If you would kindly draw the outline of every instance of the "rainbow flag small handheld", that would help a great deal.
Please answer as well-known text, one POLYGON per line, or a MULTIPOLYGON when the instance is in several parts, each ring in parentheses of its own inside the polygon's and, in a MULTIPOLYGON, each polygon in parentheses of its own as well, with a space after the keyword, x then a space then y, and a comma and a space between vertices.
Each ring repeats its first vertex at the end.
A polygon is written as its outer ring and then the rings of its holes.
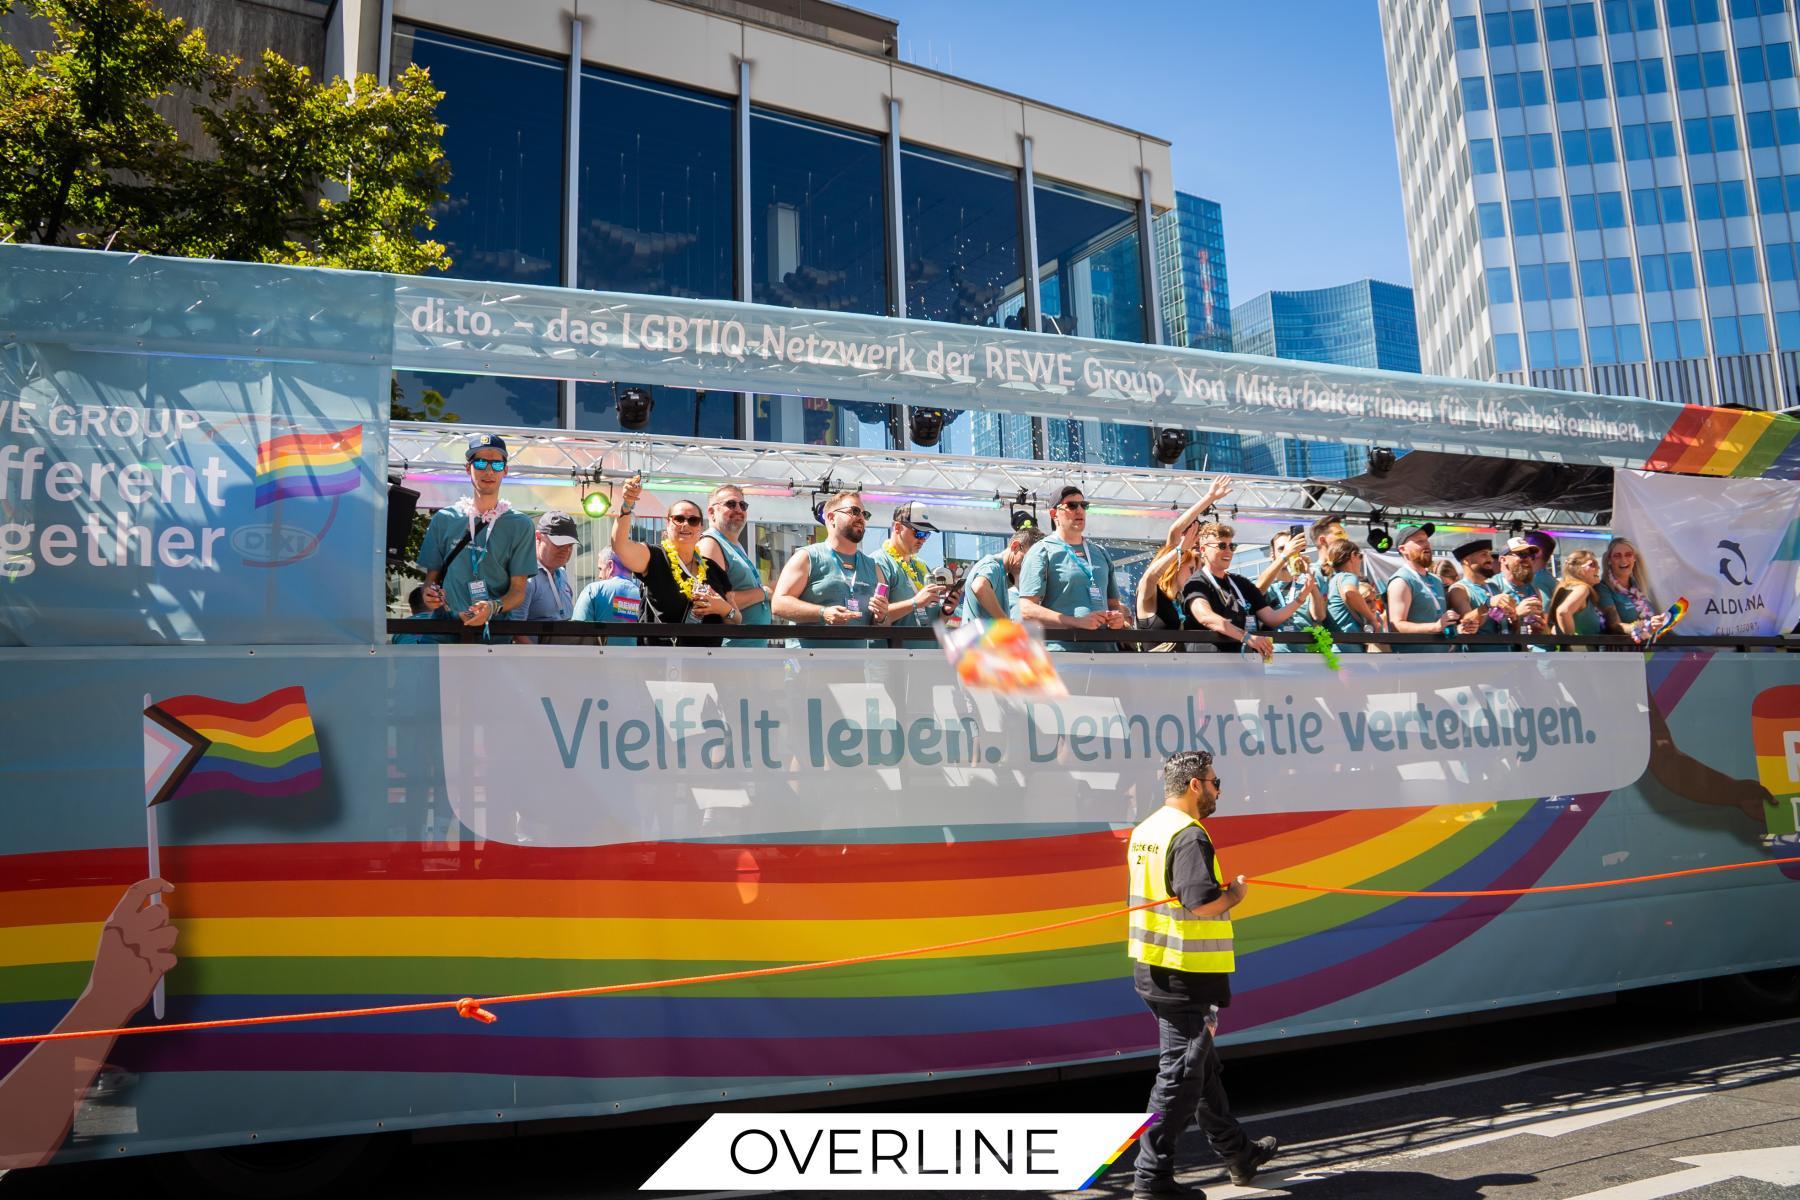
POLYGON ((1667 610, 1661 615, 1662 623, 1658 629, 1650 636, 1649 641, 1653 644, 1676 625, 1687 615, 1690 605, 1686 597, 1681 597, 1667 610))

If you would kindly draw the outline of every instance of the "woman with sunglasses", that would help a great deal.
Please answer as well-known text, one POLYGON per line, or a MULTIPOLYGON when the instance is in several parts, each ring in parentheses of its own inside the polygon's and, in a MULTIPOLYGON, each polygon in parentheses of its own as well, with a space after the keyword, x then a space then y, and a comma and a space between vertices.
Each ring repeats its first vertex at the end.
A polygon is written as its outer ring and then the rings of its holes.
MULTIPOLYGON (((624 487, 621 507, 614 519, 611 540, 612 550, 642 584, 645 616, 651 623, 741 624, 741 612, 726 598, 731 586, 724 564, 697 551, 705 520, 699 503, 685 498, 671 502, 666 519, 666 530, 660 546, 652 548, 630 537, 630 517, 643 490, 642 478, 634 476, 624 487)), ((719 639, 684 639, 684 644, 717 646, 719 639)), ((641 638, 644 645, 672 645, 671 639, 641 638)))
MULTIPOLYGON (((1219 476, 1213 480, 1205 496, 1178 516, 1170 526, 1164 542, 1146 566, 1139 580, 1135 600, 1135 612, 1138 629, 1180 629, 1182 625, 1179 596, 1199 564, 1198 541, 1199 519, 1230 492, 1231 483, 1229 477, 1219 476)), ((1192 647, 1176 643, 1162 643, 1147 648, 1152 651, 1184 650, 1192 647)))

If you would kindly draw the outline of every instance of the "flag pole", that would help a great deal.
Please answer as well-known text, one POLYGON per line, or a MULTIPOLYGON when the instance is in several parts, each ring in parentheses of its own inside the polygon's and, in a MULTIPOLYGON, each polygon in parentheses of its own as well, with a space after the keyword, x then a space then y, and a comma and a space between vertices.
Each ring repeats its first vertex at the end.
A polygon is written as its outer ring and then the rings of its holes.
MULTIPOLYGON (((148 878, 160 877, 160 854, 157 806, 146 802, 148 878)), ((154 986, 152 1001, 153 1017, 158 1020, 164 1019, 166 1003, 164 980, 160 976, 154 986)), ((152 892, 149 902, 152 906, 161 904, 160 893, 152 892)), ((147 692, 144 696, 144 707, 148 710, 153 700, 147 692)))

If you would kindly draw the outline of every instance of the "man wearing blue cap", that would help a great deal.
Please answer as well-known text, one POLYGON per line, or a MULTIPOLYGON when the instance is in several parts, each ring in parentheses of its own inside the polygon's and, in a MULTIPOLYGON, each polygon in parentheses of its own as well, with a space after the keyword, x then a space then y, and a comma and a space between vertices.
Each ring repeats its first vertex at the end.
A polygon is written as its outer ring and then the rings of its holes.
POLYGON ((532 520, 498 495, 508 466, 507 446, 499 434, 483 433, 470 437, 466 452, 467 470, 471 478, 472 494, 435 513, 423 539, 418 565, 425 571, 427 589, 433 589, 447 609, 469 626, 481 627, 523 605, 529 579, 536 569, 536 531, 532 520))

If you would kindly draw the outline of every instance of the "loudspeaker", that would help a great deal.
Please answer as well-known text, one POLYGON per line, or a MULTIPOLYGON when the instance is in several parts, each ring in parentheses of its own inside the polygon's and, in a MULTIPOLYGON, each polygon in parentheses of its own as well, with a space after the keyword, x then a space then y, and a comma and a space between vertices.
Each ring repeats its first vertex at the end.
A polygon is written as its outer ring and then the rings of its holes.
POLYGON ((399 484, 390 484, 388 491, 387 526, 387 557, 396 560, 404 555, 421 494, 399 484))

